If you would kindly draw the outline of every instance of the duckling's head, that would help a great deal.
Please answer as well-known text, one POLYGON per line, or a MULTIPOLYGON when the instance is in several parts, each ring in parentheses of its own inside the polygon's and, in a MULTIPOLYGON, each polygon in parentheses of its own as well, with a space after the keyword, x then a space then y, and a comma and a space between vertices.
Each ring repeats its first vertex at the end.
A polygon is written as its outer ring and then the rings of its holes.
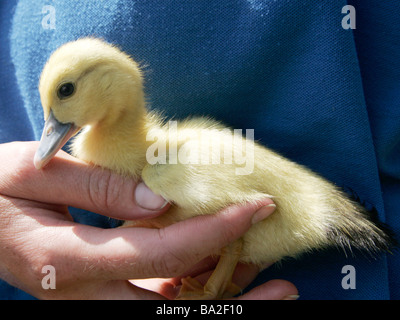
POLYGON ((67 141, 72 136, 82 128, 88 125, 94 126, 114 124, 128 112, 139 117, 144 113, 143 83, 141 72, 136 62, 116 47, 96 38, 83 38, 63 45, 54 52, 47 62, 42 72, 39 85, 39 89, 44 115, 46 121, 39 148, 35 156, 34 164, 38 169, 44 166, 67 141))

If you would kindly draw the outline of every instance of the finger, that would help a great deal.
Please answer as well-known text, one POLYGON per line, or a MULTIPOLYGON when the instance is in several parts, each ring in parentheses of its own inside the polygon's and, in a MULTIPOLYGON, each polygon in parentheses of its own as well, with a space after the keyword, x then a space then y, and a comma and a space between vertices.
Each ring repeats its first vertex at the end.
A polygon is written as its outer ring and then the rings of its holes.
POLYGON ((292 283, 285 280, 271 280, 255 288, 243 295, 235 299, 242 300, 296 300, 298 297, 298 291, 296 287, 292 283))
POLYGON ((151 292, 155 292, 159 294, 165 298, 171 300, 175 299, 178 295, 180 286, 175 286, 173 279, 169 278, 153 278, 149 279, 138 279, 130 280, 130 282, 136 286, 151 292))
MULTIPOLYGON (((181 288, 180 280, 183 278, 190 275, 198 281, 204 286, 207 282, 213 272, 214 268, 206 269, 208 264, 211 268, 211 262, 203 265, 202 267, 204 271, 197 274, 186 274, 182 277, 167 279, 155 279, 135 280, 133 283, 138 286, 159 293, 169 299, 175 299, 179 293, 181 288)), ((251 292, 244 295, 241 299, 255 299, 265 297, 269 299, 275 299, 279 300, 286 299, 288 300, 297 298, 297 289, 289 282, 282 280, 273 280, 267 285, 263 285, 251 292)), ((244 289, 255 279, 259 272, 259 267, 251 264, 238 263, 232 279, 233 283, 244 289)))
MULTIPOLYGON (((109 281, 102 285, 99 289, 93 291, 93 298, 101 300, 107 299, 118 300, 166 300, 163 296, 155 292, 141 288, 135 286, 128 281, 122 280, 120 281, 109 281)), ((84 296, 83 299, 89 299, 84 296)))
MULTIPOLYGON (((0 230, 6 231, 0 234, 0 242, 8 244, 0 251, 0 273, 3 279, 14 286, 23 290, 38 298, 49 299, 71 298, 76 299, 133 299, 137 298, 144 299, 158 299, 163 298, 146 290, 138 290, 126 281, 105 281, 101 278, 96 278, 87 275, 92 273, 91 268, 93 264, 88 264, 88 257, 79 255, 81 246, 86 246, 85 255, 89 254, 89 244, 84 243, 74 232, 74 228, 83 227, 82 232, 89 232, 97 228, 83 226, 75 223, 71 220, 56 206, 26 200, 0 196, 0 202, 3 217, 0 221, 0 230), (54 279, 57 290, 44 290, 42 280, 45 276, 43 272, 43 266, 52 266, 55 272, 54 279), (7 230, 10 226, 12 231, 7 230)), ((96 267, 103 268, 102 264, 108 265, 108 258, 103 256, 94 256, 97 260, 96 267)), ((97 243, 90 243, 95 247, 97 243)))
POLYGON ((48 300, 56 299, 59 300, 71 300, 69 299, 78 300, 164 300, 165 298, 161 295, 155 292, 138 287, 125 280, 121 280, 117 281, 111 281, 87 283, 82 283, 70 287, 60 288, 58 286, 54 289, 50 290, 43 289, 39 291, 33 292, 31 294, 39 299, 48 300))
MULTIPOLYGON (((61 229, 61 222, 57 221, 57 228, 47 229, 47 237, 52 238, 51 231, 63 246, 63 250, 52 250, 55 261, 63 261, 67 257, 70 262, 68 272, 64 272, 67 277, 76 276, 83 276, 87 279, 96 279, 111 280, 152 278, 163 277, 168 278, 178 276, 200 261, 238 238, 250 228, 252 218, 259 207, 271 202, 270 198, 258 203, 229 207, 214 215, 201 216, 183 221, 162 229, 134 228, 101 229, 64 221, 61 229)), ((50 260, 44 263, 54 265, 50 260)))
MULTIPOLYGON (((181 279, 189 276, 193 277, 197 279, 203 279, 205 276, 207 280, 211 273, 214 269, 219 259, 212 257, 207 257, 195 265, 182 275, 178 277, 170 278, 162 278, 140 279, 131 280, 131 282, 137 286, 156 292, 160 294, 169 299, 175 299, 179 292, 181 287, 181 279)), ((204 279, 204 284, 206 281, 204 279)))
MULTIPOLYGON (((262 211, 265 218, 274 211, 275 207, 267 207, 273 201, 267 198, 257 203, 249 203, 245 205, 233 205, 213 215, 200 216, 177 223, 161 229, 157 230, 158 236, 152 237, 145 247, 139 247, 139 250, 145 252, 146 261, 156 261, 158 265, 162 266, 162 270, 158 270, 157 275, 169 277, 179 275, 190 268, 196 263, 210 255, 218 253, 221 248, 233 242, 245 233, 252 225, 253 217, 262 211), (149 246, 155 250, 148 250, 149 246)), ((150 266, 146 266, 146 270, 151 270, 150 266)))
POLYGON ((3 166, 0 170, 0 193, 8 196, 29 199, 48 203, 65 204, 119 219, 125 220, 147 218, 156 216, 169 209, 166 201, 160 196, 153 194, 143 183, 139 183, 130 178, 122 177, 107 170, 89 165, 61 151, 44 170, 37 170, 33 164, 33 158, 38 145, 38 142, 20 142, 1 145, 0 148, 6 148, 0 154, 3 166))
POLYGON ((252 219, 258 212, 261 207, 265 211, 269 210, 269 214, 273 213, 274 207, 266 207, 266 205, 271 204, 272 200, 266 199, 258 203, 242 205, 234 205, 227 208, 214 215, 199 216, 167 227, 159 230, 150 230, 154 234, 145 242, 140 242, 136 244, 136 248, 139 254, 136 265, 138 271, 140 272, 141 261, 145 262, 141 269, 146 272, 137 274, 137 278, 148 278, 153 276, 162 277, 171 277, 182 274, 189 269, 192 273, 200 273, 211 266, 215 265, 211 259, 204 259, 211 254, 216 253, 222 248, 240 237, 249 229, 252 224, 252 219))
POLYGON ((243 290, 256 278, 259 273, 259 269, 258 266, 252 264, 238 263, 233 276, 232 278, 232 282, 238 286, 243 290))

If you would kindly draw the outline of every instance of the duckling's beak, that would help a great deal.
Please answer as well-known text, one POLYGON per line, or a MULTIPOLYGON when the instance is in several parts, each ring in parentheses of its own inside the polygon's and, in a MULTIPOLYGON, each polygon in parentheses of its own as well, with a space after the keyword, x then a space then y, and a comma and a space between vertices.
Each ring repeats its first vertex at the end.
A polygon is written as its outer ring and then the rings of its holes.
POLYGON ((64 145, 70 138, 81 129, 72 123, 62 123, 57 120, 51 110, 49 116, 45 123, 44 129, 41 137, 39 147, 36 152, 34 158, 34 164, 37 169, 43 168, 64 145))

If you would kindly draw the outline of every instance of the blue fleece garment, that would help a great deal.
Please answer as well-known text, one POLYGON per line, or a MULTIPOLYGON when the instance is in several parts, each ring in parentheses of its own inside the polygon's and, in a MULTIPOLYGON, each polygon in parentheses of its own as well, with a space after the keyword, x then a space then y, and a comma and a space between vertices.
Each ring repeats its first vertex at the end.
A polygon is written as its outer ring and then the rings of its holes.
MULTIPOLYGON (((399 233, 400 180, 400 40, 400 5, 398 1, 349 0, 356 10, 356 30, 342 29, 344 0, 325 1, 244 0, 208 1, 191 0, 89 1, 8 0, 0 3, 1 44, 0 51, 0 142, 39 139, 44 121, 37 86, 41 70, 52 51, 65 42, 85 36, 97 36, 117 45, 140 62, 145 72, 146 92, 151 108, 161 110, 168 116, 183 118, 189 115, 209 115, 237 129, 255 129, 255 139, 285 156, 314 170, 354 196, 369 209, 375 209, 381 219, 399 233), (51 5, 55 14, 54 29, 50 22, 46 5, 51 5)), ((399 255, 387 256, 383 253, 376 261, 356 252, 356 257, 346 257, 344 253, 333 249, 307 254, 297 260, 289 259, 262 272, 250 287, 275 278, 287 279, 297 286, 302 299, 400 299, 399 255), (354 265, 356 272, 356 289, 343 289, 341 268, 346 265, 354 265)), ((76 221, 102 227, 110 227, 108 218, 71 208, 76 221)), ((0 281, 0 299, 27 299, 31 296, 0 281)))

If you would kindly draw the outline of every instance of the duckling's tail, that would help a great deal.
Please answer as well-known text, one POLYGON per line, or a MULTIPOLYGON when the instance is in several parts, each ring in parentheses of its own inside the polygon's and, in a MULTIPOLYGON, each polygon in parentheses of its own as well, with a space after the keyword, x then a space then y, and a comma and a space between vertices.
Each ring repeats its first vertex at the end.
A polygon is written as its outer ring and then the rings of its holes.
POLYGON ((387 252, 392 253, 393 250, 399 246, 393 232, 383 223, 378 220, 376 212, 368 212, 359 203, 346 199, 344 202, 342 197, 335 197, 336 200, 342 198, 341 203, 337 203, 335 207, 339 209, 336 216, 338 220, 330 226, 328 233, 328 238, 333 245, 344 250, 345 254, 349 250, 352 254, 352 248, 368 253, 372 256, 375 256, 381 252, 387 252))

